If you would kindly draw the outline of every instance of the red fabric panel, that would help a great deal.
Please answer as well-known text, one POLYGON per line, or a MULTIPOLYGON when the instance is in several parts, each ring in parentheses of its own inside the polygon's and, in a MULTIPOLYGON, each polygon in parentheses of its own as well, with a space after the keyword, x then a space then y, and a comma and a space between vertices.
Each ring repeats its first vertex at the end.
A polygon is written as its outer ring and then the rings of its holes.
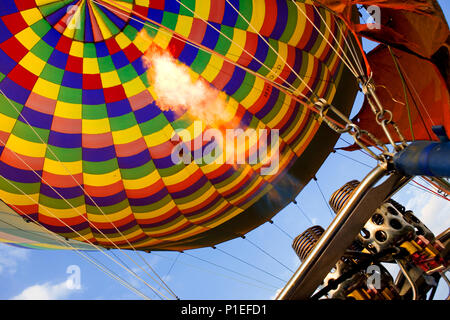
MULTIPOLYGON (((408 98, 414 135, 415 140, 438 140, 431 130, 432 125, 444 125, 450 137, 450 98, 445 81, 434 64, 428 60, 424 59, 397 49, 392 49, 408 85, 408 98)), ((369 61, 373 68, 373 78, 379 98, 385 109, 392 111, 394 120, 407 140, 412 142, 412 137, 409 123, 408 112, 405 102, 405 97, 401 77, 397 71, 393 59, 386 46, 381 45, 368 54, 369 61)), ((388 142, 381 128, 375 121, 375 117, 366 99, 361 110, 352 120, 363 129, 372 133, 386 143, 388 142)), ((353 146, 345 149, 349 150, 354 149, 353 146)))

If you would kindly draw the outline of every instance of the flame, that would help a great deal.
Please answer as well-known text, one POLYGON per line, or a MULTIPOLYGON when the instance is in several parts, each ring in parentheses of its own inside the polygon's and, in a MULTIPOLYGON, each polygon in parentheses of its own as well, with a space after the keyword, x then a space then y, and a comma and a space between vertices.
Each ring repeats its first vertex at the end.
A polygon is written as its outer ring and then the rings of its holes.
POLYGON ((213 87, 204 79, 200 77, 195 78, 189 67, 177 61, 173 56, 169 50, 164 50, 153 41, 145 54, 143 58, 144 66, 148 69, 147 73, 148 79, 156 95, 155 102, 162 111, 166 111, 170 110, 178 114, 182 114, 187 112, 193 117, 198 120, 204 121, 206 125, 214 127, 222 127, 232 116, 226 107, 227 103, 225 94, 213 87))
MULTIPOLYGON (((232 166, 237 170, 241 167, 246 165, 246 160, 255 155, 261 145, 261 136, 249 128, 245 130, 239 128, 239 118, 235 117, 231 105, 227 106, 227 99, 226 94, 211 86, 205 79, 191 71, 189 67, 179 62, 168 49, 163 49, 143 30, 140 34, 144 41, 150 44, 142 59, 144 66, 147 70, 147 75, 155 102, 162 111, 172 111, 178 114, 188 113, 195 120, 199 120, 204 124, 194 124, 194 137, 196 127, 207 141, 203 134, 206 134, 207 128, 215 130, 214 143, 218 147, 216 160, 220 163, 225 163, 232 166)), ((194 144, 199 140, 192 138, 187 131, 187 136, 182 138, 183 143, 187 143, 188 151, 197 150, 202 147, 194 144)))

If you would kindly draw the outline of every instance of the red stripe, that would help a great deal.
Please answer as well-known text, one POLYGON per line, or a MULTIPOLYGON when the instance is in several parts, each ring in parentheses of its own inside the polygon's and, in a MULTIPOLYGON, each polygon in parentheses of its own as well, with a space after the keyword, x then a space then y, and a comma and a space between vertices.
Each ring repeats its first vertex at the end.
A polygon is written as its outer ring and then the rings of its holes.
POLYGON ((151 218, 141 219, 136 218, 136 222, 137 221, 139 225, 143 226, 143 228, 148 229, 143 225, 154 224, 163 221, 171 217, 177 213, 178 211, 179 213, 179 209, 175 206, 164 214, 161 214, 156 217, 151 218))
POLYGON ((110 146, 114 145, 112 134, 111 132, 105 132, 107 133, 91 134, 82 134, 82 146, 85 148, 101 148, 110 146))
POLYGON ((195 43, 202 43, 204 38, 207 27, 206 23, 200 19, 194 18, 191 30, 189 35, 188 38, 189 39, 195 43))
POLYGON ((165 184, 163 183, 162 179, 158 179, 158 180, 150 185, 145 187, 141 189, 127 189, 125 190, 128 198, 132 199, 136 199, 145 198, 149 196, 153 195, 165 188, 165 184))
POLYGON ((195 184, 203 175, 202 171, 198 168, 196 171, 185 179, 181 181, 178 183, 171 185, 167 185, 167 190, 168 188, 169 193, 174 193, 185 190, 187 186, 195 184))
POLYGON ((84 188, 86 193, 90 195, 92 197, 105 197, 109 196, 114 195, 124 190, 123 184, 122 180, 119 180, 118 182, 104 186, 92 186, 85 184, 84 188))
POLYGON ((75 134, 79 134, 82 130, 82 120, 80 119, 74 119, 62 118, 57 116, 53 116, 53 118, 51 130, 54 131, 62 133, 75 134))
POLYGON ((50 185, 55 188, 66 188, 75 187, 83 184, 83 174, 81 173, 69 175, 62 175, 54 174, 43 170, 42 175, 42 180, 44 180, 50 185))
POLYGON ((31 92, 26 103, 26 106, 36 111, 50 115, 54 115, 55 110, 57 101, 46 97, 44 97, 36 93, 32 92, 31 92))
POLYGON ((14 68, 8 75, 8 77, 16 83, 32 92, 33 88, 38 78, 39 77, 35 75, 26 69, 24 68, 19 64, 17 64, 14 68))
POLYGON ((221 69, 214 80, 210 83, 219 90, 223 90, 225 87, 229 82, 232 77, 233 74, 236 67, 232 64, 226 61, 224 61, 224 62, 221 69))
POLYGON ((16 34, 29 27, 29 26, 25 21, 22 16, 20 12, 16 12, 16 13, 11 14, 1 17, 4 23, 10 31, 12 34, 16 34))
POLYGON ((208 21, 215 23, 221 24, 223 20, 225 9, 225 1, 219 1, 211 0, 210 10, 209 14, 208 21))
POLYGON ((16 153, 12 151, 6 147, 3 151, 0 158, 1 161, 10 166, 23 170, 30 171, 30 167, 36 171, 42 170, 44 161, 45 158, 41 157, 37 158, 23 155, 16 153))
POLYGON ((258 40, 259 36, 257 34, 249 32, 246 32, 246 41, 244 46, 244 50, 241 55, 237 62, 238 65, 247 66, 252 62, 256 53, 256 51, 258 44, 258 40))
POLYGON ((28 50, 14 37, 12 37, 7 40, 1 43, 0 44, 0 49, 1 49, 11 58, 18 63, 19 62, 21 61, 24 56, 28 53, 28 50))
POLYGON ((277 2, 272 0, 265 0, 265 13, 264 22, 262 27, 260 31, 260 34, 264 36, 269 36, 272 34, 273 30, 275 27, 277 19, 277 13, 278 9, 277 6, 277 2))
POLYGON ((117 157, 127 157, 132 156, 138 154, 147 149, 147 146, 144 138, 142 137, 134 141, 124 144, 115 144, 115 148, 117 157))
MULTIPOLYGON (((216 191, 215 191, 206 199, 201 203, 192 207, 191 208, 182 210, 183 214, 188 214, 192 212, 198 211, 207 206, 217 198, 222 196, 216 191)), ((199 214, 202 214, 206 212, 203 212, 199 214)), ((192 217, 196 217, 194 216, 189 216, 192 217)))

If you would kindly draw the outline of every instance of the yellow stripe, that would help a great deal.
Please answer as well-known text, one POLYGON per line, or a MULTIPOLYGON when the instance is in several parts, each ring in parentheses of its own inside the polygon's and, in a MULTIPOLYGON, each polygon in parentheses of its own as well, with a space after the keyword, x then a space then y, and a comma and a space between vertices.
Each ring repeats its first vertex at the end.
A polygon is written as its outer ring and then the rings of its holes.
POLYGON ((99 10, 96 6, 92 6, 93 10, 91 11, 93 12, 99 27, 103 37, 105 39, 112 37, 112 34, 105 23, 104 22, 100 15, 98 11, 99 10))
POLYGON ((99 74, 100 72, 100 71, 97 58, 83 58, 83 73, 88 74, 99 74))
POLYGON ((195 173, 198 168, 198 166, 194 163, 196 162, 191 162, 178 172, 170 176, 164 177, 162 177, 164 184, 168 186, 174 185, 180 183, 180 181, 183 181, 187 179, 193 174, 195 173))
POLYGON ((11 205, 11 204, 19 206, 24 206, 33 205, 37 203, 38 203, 40 193, 33 194, 29 194, 27 195, 11 193, 0 189, 0 198, 7 203, 11 205))
POLYGON ((122 82, 116 70, 113 70, 113 71, 102 73, 100 73, 102 84, 104 88, 108 88, 117 86, 121 84, 122 82))
POLYGON ((195 7, 195 11, 196 15, 195 16, 199 18, 204 20, 208 20, 211 6, 211 2, 210 0, 207 0, 203 1, 197 1, 195 7))
POLYGON ((138 77, 122 85, 125 91, 127 97, 132 97, 140 93, 141 93, 147 89, 145 85, 140 77, 138 77))
POLYGON ((250 25, 254 28, 248 27, 250 28, 253 32, 255 28, 258 33, 261 29, 264 23, 265 13, 265 2, 260 0, 253 0, 253 2, 252 9, 253 7, 252 17, 250 21, 250 25))
POLYGON ((230 210, 212 221, 204 224, 204 226, 209 228, 212 229, 215 227, 220 225, 236 216, 242 212, 243 212, 243 210, 239 208, 235 207, 232 207, 230 210))
POLYGON ((122 33, 118 33, 115 37, 115 40, 119 46, 122 50, 128 47, 132 42, 125 33, 121 32, 122 33))
POLYGON ((216 78, 224 63, 224 60, 220 57, 216 55, 211 55, 209 62, 207 66, 204 70, 201 75, 203 78, 209 82, 211 82, 216 78))
POLYGON ((225 186, 216 190, 218 190, 218 192, 223 193, 231 189, 241 182, 244 178, 246 178, 251 169, 250 166, 246 165, 244 170, 232 181, 225 186))
POLYGON ((40 39, 40 37, 29 27, 16 34, 15 36, 23 46, 24 46, 29 50, 31 50, 36 44, 40 39))
POLYGON ((7 148, 16 153, 31 157, 40 158, 45 157, 46 151, 46 145, 41 143, 32 142, 21 138, 13 134, 11 134, 7 142, 6 147, 7 148))
MULTIPOLYGON (((2 131, 10 133, 15 125, 16 119, 14 119, 5 115, 2 113, 0 113, 0 131, 2 131)), ((1 141, 4 143, 6 143, 6 141, 1 141)))
POLYGON ((82 106, 81 104, 77 104, 69 103, 61 101, 57 101, 56 104, 54 115, 62 118, 71 119, 77 119, 77 120, 82 118, 82 106))
POLYGON ((75 207, 75 209, 71 207, 66 209, 53 208, 45 205, 39 204, 39 213, 41 214, 55 219, 55 216, 59 218, 60 219, 64 219, 77 217, 84 213, 86 209, 84 205, 81 205, 77 207, 75 207), (48 213, 51 212, 51 214, 48 213))
POLYGON ((273 119, 267 123, 267 126, 270 128, 274 128, 281 122, 283 118, 286 114, 287 113, 291 103, 292 99, 289 95, 285 95, 284 99, 279 111, 273 119))
POLYGON ((192 229, 188 230, 183 230, 173 235, 165 236, 160 238, 168 241, 173 241, 182 240, 200 233, 204 232, 208 230, 202 226, 191 226, 192 229))
POLYGON ((255 77, 255 81, 253 86, 250 92, 241 102, 242 105, 247 109, 251 107, 260 97, 264 89, 265 83, 265 81, 259 77, 255 77))
POLYGON ((196 215, 193 217, 189 218, 189 221, 191 221, 194 223, 204 223, 202 222, 209 219, 207 218, 214 216, 217 212, 221 210, 226 206, 228 202, 222 198, 220 198, 220 205, 210 212, 209 212, 206 214, 202 214, 196 215))
POLYGON ((82 133, 85 134, 97 134, 104 133, 112 131, 110 130, 109 119, 105 118, 106 119, 97 119, 93 120, 87 119, 82 119, 82 133))
MULTIPOLYGON (((76 57, 83 58, 84 50, 84 44, 81 42, 76 41, 72 41, 71 49, 70 50, 69 54, 76 57)), ((74 28, 73 31, 75 30, 74 28)))
POLYGON ((303 147, 306 142, 306 137, 310 136, 312 134, 317 130, 320 125, 318 122, 319 121, 314 120, 314 122, 310 127, 306 134, 305 133, 305 138, 292 150, 299 156, 298 151, 303 147))
POLYGON ((114 144, 118 145, 130 143, 135 141, 142 137, 142 133, 141 133, 139 125, 135 125, 126 129, 118 131, 113 131, 112 133, 114 144))
POLYGON ((86 185, 95 186, 106 186, 111 185, 121 180, 120 170, 118 169, 108 173, 95 175, 96 174, 83 173, 83 180, 86 185))
POLYGON ((53 100, 57 100, 59 95, 60 85, 53 83, 42 78, 38 78, 32 91, 44 97, 46 97, 53 100))
POLYGON ((40 76, 46 64, 46 62, 45 62, 39 58, 30 51, 25 56, 19 63, 19 64, 27 70, 31 72, 36 76, 40 76))
POLYGON ((191 17, 186 16, 182 15, 178 15, 177 18, 177 23, 175 27, 174 31, 184 37, 188 37, 190 34, 192 27, 193 22, 193 18, 191 17))
POLYGON ((215 191, 215 187, 211 187, 199 197, 189 202, 185 203, 177 203, 178 208, 181 210, 186 210, 196 206, 207 200, 215 191))
POLYGON ((168 124, 162 129, 157 132, 151 134, 144 137, 147 145, 149 147, 160 145, 162 142, 170 140, 174 131, 170 124, 168 124))
MULTIPOLYGON (((87 213, 88 217, 88 220, 95 223, 106 223, 110 224, 111 221, 114 225, 114 221, 115 222, 125 218, 132 214, 132 211, 130 207, 127 207, 117 212, 105 214, 99 213, 101 214, 97 214, 87 213)), ((110 228, 113 228, 112 224, 110 228)), ((95 227, 93 230, 95 231, 95 227)))
POLYGON ((143 177, 136 179, 133 180, 123 179, 124 187, 125 189, 130 190, 135 190, 142 189, 153 184, 157 182, 160 178, 156 170, 155 170, 143 177))
POLYGON ((240 58, 244 51, 242 50, 245 48, 246 38, 246 31, 239 29, 235 28, 234 30, 233 28, 233 35, 232 42, 228 51, 226 55, 229 59, 235 62, 240 58))
POLYGON ((307 23, 309 23, 306 18, 304 14, 301 11, 305 12, 305 8, 304 4, 297 2, 297 4, 300 8, 299 10, 295 5, 295 3, 293 6, 297 13, 297 20, 296 27, 293 33, 291 38, 288 42, 288 44, 293 46, 296 47, 304 34, 305 28, 307 23))
POLYGON ((58 2, 61 0, 35 0, 37 6, 40 6, 52 3, 58 2))
POLYGON ((165 213, 166 213, 171 210, 176 206, 174 202, 170 201, 162 207, 158 209, 150 211, 143 213, 135 212, 134 214, 139 224, 139 220, 149 219, 158 217, 165 213))
MULTIPOLYGON (((53 160, 49 158, 46 158, 44 162, 44 166, 43 167, 44 171, 58 175, 64 176, 68 176, 65 178, 69 179, 68 174, 75 175, 83 172, 82 164, 82 160, 70 162, 62 162, 53 160)), ((80 152, 80 159, 81 157, 81 150, 80 152)))
POLYGON ((43 17, 39 9, 37 8, 32 8, 27 10, 21 11, 21 14, 23 18, 29 26, 30 26, 39 21, 43 18, 43 17))

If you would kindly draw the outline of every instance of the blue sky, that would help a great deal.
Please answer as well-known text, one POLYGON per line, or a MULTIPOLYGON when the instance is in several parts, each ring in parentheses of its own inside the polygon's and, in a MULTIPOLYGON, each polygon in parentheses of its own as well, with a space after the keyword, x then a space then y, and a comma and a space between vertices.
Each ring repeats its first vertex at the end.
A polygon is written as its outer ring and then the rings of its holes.
MULTIPOLYGON (((331 222, 332 217, 319 191, 316 183, 312 180, 296 199, 303 212, 292 203, 274 218, 274 225, 266 224, 248 234, 246 239, 237 239, 218 245, 219 251, 209 248, 193 250, 186 253, 166 252, 141 254, 181 299, 271 299, 290 277, 300 263, 291 247, 292 239, 311 225, 310 218, 314 224, 319 224, 325 227, 331 222), (252 267, 222 252, 224 251, 256 266, 252 267), (275 258, 270 257, 252 244, 252 242, 275 258), (207 263, 203 260, 212 261, 215 265, 207 263)), ((105 274, 74 252, 27 250, 0 244, 0 299, 25 298, 72 299, 138 299, 141 298, 105 274), (69 289, 65 282, 72 275, 67 272, 70 266, 79 266, 81 289, 69 289)), ((317 174, 319 184, 327 200, 334 191, 348 181, 354 179, 362 179, 370 169, 366 165, 374 166, 376 162, 360 152, 345 153, 366 166, 335 153, 330 156, 317 174)), ((408 185, 394 197, 398 201, 413 211, 437 234, 450 226, 450 206, 449 202, 419 190, 415 186, 408 185)), ((113 270, 151 298, 157 298, 145 284, 135 279, 100 253, 94 252, 88 254, 113 270)), ((120 251, 108 251, 114 259, 125 262, 130 268, 137 269, 120 251)), ((446 1, 439 1, 448 19, 450 12, 450 3, 446 1)), ((438 291, 437 298, 445 298, 448 290, 441 285, 438 291)), ((137 263, 144 265, 143 261, 134 253, 129 254, 137 263)), ((150 279, 140 270, 135 271, 144 279, 150 279)), ((362 100, 359 96, 354 106, 360 106, 362 100)))

